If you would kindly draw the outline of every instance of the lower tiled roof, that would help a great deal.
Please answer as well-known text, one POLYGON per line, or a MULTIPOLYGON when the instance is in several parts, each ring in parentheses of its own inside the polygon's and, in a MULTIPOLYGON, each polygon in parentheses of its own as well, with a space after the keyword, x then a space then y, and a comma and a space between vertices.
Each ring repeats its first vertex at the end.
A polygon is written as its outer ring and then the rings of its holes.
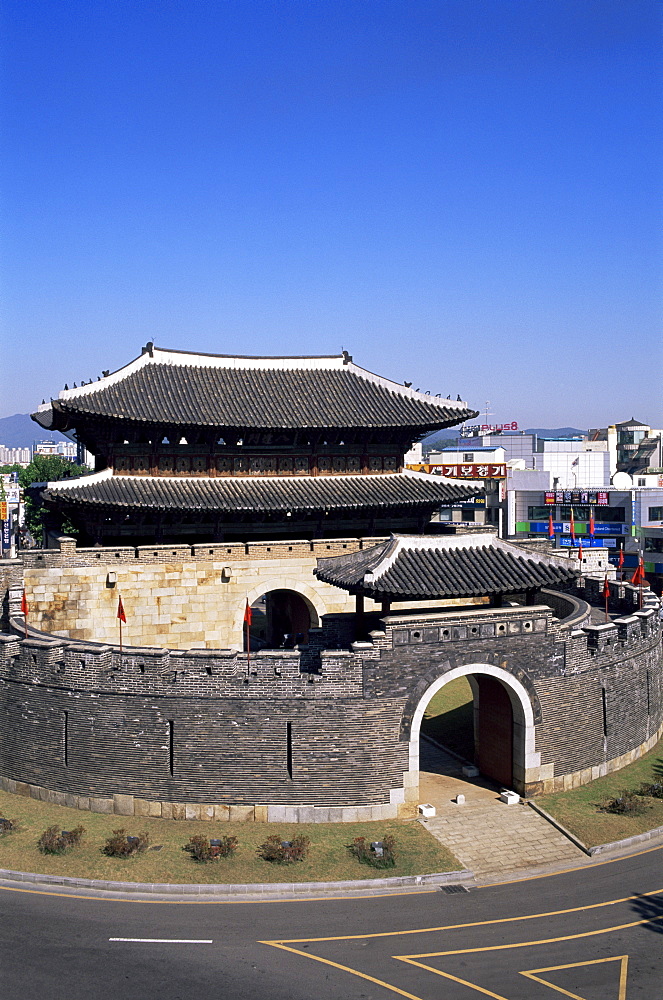
POLYGON ((577 568, 566 558, 532 553, 489 533, 482 532, 456 536, 396 536, 369 549, 346 555, 319 559, 315 574, 320 580, 347 590, 387 598, 467 597, 516 592, 568 583, 577 576, 577 568))
POLYGON ((442 483, 429 476, 406 473, 356 476, 310 477, 195 478, 119 476, 103 473, 71 481, 49 483, 43 494, 45 500, 56 503, 135 509, 232 511, 292 511, 407 507, 431 508, 475 496, 478 490, 465 486, 442 483))

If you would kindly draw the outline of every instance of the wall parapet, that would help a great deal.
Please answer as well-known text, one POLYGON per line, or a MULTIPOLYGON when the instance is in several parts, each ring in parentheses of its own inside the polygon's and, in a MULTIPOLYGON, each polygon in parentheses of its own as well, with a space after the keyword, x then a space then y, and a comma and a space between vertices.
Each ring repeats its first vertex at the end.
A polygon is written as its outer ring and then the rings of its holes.
POLYGON ((327 539, 197 543, 191 544, 156 544, 152 545, 78 548, 74 539, 62 535, 57 549, 25 549, 20 558, 27 569, 67 567, 95 567, 142 563, 155 564, 178 562, 231 562, 252 559, 263 560, 335 555, 365 549, 385 540, 385 536, 357 538, 352 537, 327 539))

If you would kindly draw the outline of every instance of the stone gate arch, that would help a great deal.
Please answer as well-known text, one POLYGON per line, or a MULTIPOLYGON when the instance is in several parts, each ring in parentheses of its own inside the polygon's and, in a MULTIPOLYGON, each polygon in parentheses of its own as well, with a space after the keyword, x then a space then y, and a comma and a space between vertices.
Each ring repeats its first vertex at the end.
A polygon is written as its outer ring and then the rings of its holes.
POLYGON ((475 706, 475 719, 477 699, 481 677, 491 678, 500 682, 510 701, 512 712, 512 776, 511 787, 520 790, 540 780, 541 754, 536 751, 536 721, 530 693, 521 681, 508 671, 496 665, 478 662, 453 667, 430 683, 419 698, 412 717, 409 742, 409 772, 412 780, 419 771, 419 744, 422 718, 429 701, 445 684, 460 677, 466 677, 471 685, 475 706))
POLYGON ((299 596, 305 603, 309 613, 310 621, 310 628, 319 628, 323 616, 328 613, 325 601, 315 589, 305 582, 291 577, 279 577, 279 578, 262 580, 252 588, 235 608, 233 634, 233 645, 240 650, 243 645, 243 626, 246 601, 251 606, 260 598, 274 591, 291 591, 299 596))

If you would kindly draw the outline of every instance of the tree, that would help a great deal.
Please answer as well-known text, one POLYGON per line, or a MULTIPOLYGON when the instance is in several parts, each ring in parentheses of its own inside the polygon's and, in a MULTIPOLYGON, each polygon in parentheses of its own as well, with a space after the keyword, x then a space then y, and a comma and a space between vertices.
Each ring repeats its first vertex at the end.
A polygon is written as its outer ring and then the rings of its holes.
MULTIPOLYGON (((88 467, 77 465, 58 456, 35 455, 30 464, 24 468, 18 465, 6 466, 0 469, 1 473, 19 471, 19 485, 25 490, 34 483, 51 482, 77 477, 92 472, 88 467)), ((39 545, 43 535, 45 510, 43 504, 27 491, 25 497, 25 522, 30 533, 39 545)), ((62 531, 75 537, 78 531, 65 516, 62 525, 62 531)))

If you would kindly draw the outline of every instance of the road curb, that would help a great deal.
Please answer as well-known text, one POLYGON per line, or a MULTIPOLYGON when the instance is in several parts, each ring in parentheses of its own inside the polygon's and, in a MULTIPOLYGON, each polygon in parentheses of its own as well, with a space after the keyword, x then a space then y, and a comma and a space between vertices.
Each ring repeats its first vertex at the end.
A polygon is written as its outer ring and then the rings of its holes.
POLYGON ((618 841, 611 842, 589 848, 557 820, 532 800, 527 800, 528 805, 543 818, 567 838, 590 858, 600 854, 615 851, 625 850, 632 846, 636 846, 647 841, 663 837, 663 825, 640 834, 636 834, 618 841))
POLYGON ((464 869, 451 872, 388 878, 330 882, 219 884, 181 884, 118 882, 49 875, 0 869, 0 882, 18 882, 50 887, 96 890, 120 893, 136 893, 154 895, 201 896, 228 896, 302 894, 300 895, 341 891, 387 890, 400 888, 435 887, 472 881, 475 875, 470 870, 464 869))
POLYGON ((620 841, 612 842, 592 847, 587 849, 590 856, 594 856, 606 852, 623 849, 643 843, 650 840, 663 837, 663 826, 661 826, 649 831, 626 838, 620 841))

